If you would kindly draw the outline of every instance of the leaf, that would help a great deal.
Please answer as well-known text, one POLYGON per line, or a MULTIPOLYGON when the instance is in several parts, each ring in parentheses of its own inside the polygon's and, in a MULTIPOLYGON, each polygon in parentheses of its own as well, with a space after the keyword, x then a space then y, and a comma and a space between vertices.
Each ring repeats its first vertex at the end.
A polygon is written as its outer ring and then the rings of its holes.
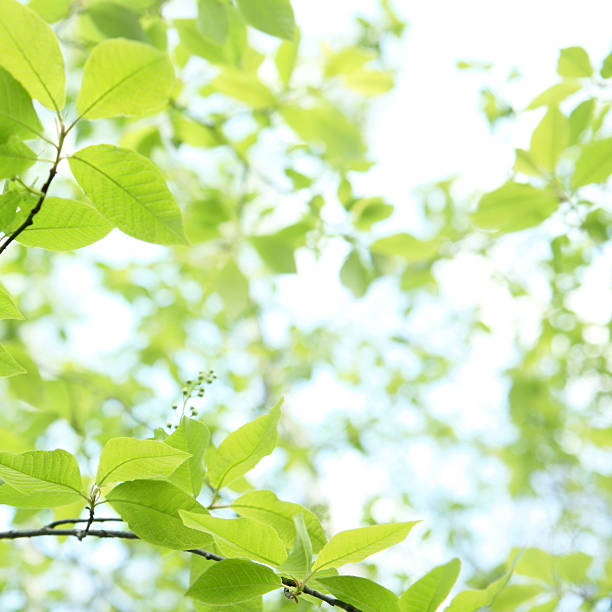
POLYGON ((581 89, 580 83, 573 81, 564 81, 552 86, 534 98, 527 107, 528 110, 534 109, 542 106, 555 105, 575 93, 581 89))
POLYGON ((289 555, 278 568, 279 572, 293 577, 297 577, 300 581, 309 573, 312 563, 312 557, 313 551, 311 539, 308 533, 304 519, 304 514, 299 513, 294 516, 293 520, 295 531, 295 540, 294 545, 289 555))
POLYGON ((65 83, 64 62, 56 36, 48 24, 32 10, 23 6, 15 0, 0 0, 0 65, 10 72, 28 92, 32 98, 39 100, 45 107, 58 111, 65 106, 65 83))
POLYGON ((220 551, 227 556, 247 556, 257 561, 272 565, 279 565, 286 558, 286 549, 282 541, 273 528, 248 518, 227 519, 214 517, 179 509, 180 516, 187 527, 212 534, 220 551))
POLYGON ((561 113, 557 107, 551 106, 532 134, 530 149, 530 154, 533 159, 541 168, 553 172, 560 155, 567 145, 569 136, 569 125, 567 117, 561 113))
POLYGON ((273 272, 277 274, 293 274, 297 273, 297 269, 294 256, 294 250, 291 245, 276 234, 261 236, 253 236, 249 239, 260 257, 273 272))
POLYGON ((70 167, 75 178, 99 212, 125 233, 139 239, 160 244, 185 244, 181 215, 173 196, 169 190, 159 169, 148 159, 133 151, 108 145, 94 145, 82 149, 69 158, 70 167))
POLYGON ((186 452, 192 456, 180 465, 172 475, 168 477, 168 480, 189 494, 195 497, 200 493, 204 474, 203 457, 210 440, 210 432, 204 424, 194 419, 183 417, 179 425, 173 433, 164 440, 165 444, 186 452))
POLYGON ((357 607, 364 612, 400 612, 397 596, 389 590, 373 581, 361 577, 353 576, 331 576, 324 578, 318 578, 316 581, 326 587, 336 597, 352 605, 357 607))
POLYGON ((594 73, 587 53, 582 47, 574 46, 561 49, 557 66, 557 72, 560 76, 567 77, 590 77, 594 73))
POLYGON ((141 440, 125 437, 119 437, 108 440, 102 450, 96 479, 96 483, 101 486, 105 481, 112 482, 127 480, 161 478, 169 476, 185 461, 190 457, 189 453, 172 447, 162 442, 153 440, 141 440))
POLYGON ((293 11, 289 0, 237 0, 238 6, 245 20, 252 26, 261 31, 276 37, 293 40, 296 28, 293 11))
POLYGON ((498 595, 505 587, 511 576, 511 571, 494 582, 488 585, 485 589, 479 590, 467 590, 460 593, 454 598, 449 606, 445 608, 445 612, 475 612, 493 603, 498 595))
POLYGON ((26 373, 26 371, 11 355, 1 344, 0 347, 0 377, 8 377, 26 373))
POLYGON ((15 304, 6 288, 0 283, 0 319, 23 319, 24 317, 15 304))
POLYGON ((0 179, 13 177, 18 175, 34 164, 37 158, 34 152, 23 143, 14 137, 12 137, 4 143, 0 143, 0 179))
POLYGON ((360 198, 353 202, 351 206, 351 213, 354 219, 353 223, 356 229, 363 231, 369 231, 372 225, 387 218, 393 214, 394 207, 386 202, 383 198, 377 197, 370 197, 368 198, 360 198))
POLYGON ((49 23, 54 23, 68 16, 73 0, 30 0, 28 7, 38 13, 43 19, 49 23))
POLYGON ((183 550, 210 546, 213 540, 208 534, 186 527, 179 516, 179 510, 186 510, 195 513, 206 514, 205 509, 191 497, 171 483, 157 480, 136 480, 122 483, 115 487, 106 495, 106 499, 128 525, 132 531, 142 539, 157 545, 172 549, 183 550))
POLYGON ((508 585, 499 593, 491 607, 496 612, 515 612, 523 602, 530 600, 537 596, 547 589, 541 584, 516 584, 514 585, 508 585))
POLYGON ((198 11, 197 26, 199 31, 204 37, 209 39, 215 43, 224 46, 228 33, 228 21, 227 8, 223 0, 198 0, 198 11))
POLYGON ((208 479, 212 487, 218 490, 224 485, 228 485, 249 471, 265 456, 271 453, 275 449, 277 438, 277 426, 280 415, 280 406, 282 402, 278 402, 267 414, 259 417, 230 434, 222 441, 209 463, 208 468, 208 479))
POLYGON ((78 249, 93 243, 107 235, 113 226, 93 208, 85 202, 48 196, 34 219, 34 223, 17 237, 17 241, 27 246, 61 251, 78 249))
POLYGON ((501 187, 482 196, 477 209, 472 215, 473 222, 480 227, 505 232, 513 232, 538 225, 547 218, 558 208, 559 200, 555 192, 549 188, 539 189, 530 185, 510 181, 501 187))
POLYGON ((370 284, 373 279, 372 271, 365 266, 357 250, 353 249, 348 254, 340 270, 340 278, 342 282, 352 293, 355 298, 359 299, 365 295, 370 284))
POLYGON ((221 93, 241 101, 245 103, 254 109, 259 109, 273 106, 275 102, 275 97, 268 87, 261 83, 255 74, 247 73, 232 68, 228 68, 220 73, 208 86, 221 93))
POLYGON ((248 491, 232 502, 232 509, 241 516, 252 518, 260 522, 274 527, 287 547, 293 545, 296 535, 294 520, 296 516, 301 515, 312 540, 312 546, 315 552, 319 551, 327 540, 325 533, 316 515, 299 504, 281 501, 272 491, 260 490, 256 491, 248 491))
POLYGON ((60 494, 67 504, 74 501, 81 496, 81 477, 76 460, 71 454, 63 450, 59 449, 51 451, 30 451, 19 454, 0 452, 0 477, 8 485, 20 493, 27 495, 51 494, 55 495, 60 494))
POLYGON ((580 154, 577 160, 571 182, 572 188, 576 188, 585 185, 593 183, 604 183, 612 173, 612 138, 607 138, 601 140, 593 141, 583 146, 580 154))
POLYGON ((37 492, 26 494, 18 491, 7 484, 0 485, 0 504, 13 506, 17 508, 38 509, 57 507, 71 504, 79 500, 83 501, 81 497, 76 497, 74 493, 42 492, 37 492))
POLYGON ((224 606, 245 601, 266 593, 282 586, 281 581, 271 569, 250 561, 238 559, 227 559, 214 564, 193 583, 187 592, 188 595, 207 604, 224 606))
POLYGON ((400 597, 399 602, 401 612, 435 612, 440 605, 448 595, 459 575, 461 565, 460 560, 456 558, 445 564, 435 567, 409 587, 409 589, 400 597))
POLYGON ((379 239, 370 246, 370 251, 390 256, 398 256, 411 263, 427 261, 436 257, 439 251, 440 242, 438 240, 422 241, 407 233, 399 233, 379 239))
POLYGON ((359 70, 344 76, 343 81, 348 88, 367 96, 375 96, 383 94, 392 89, 394 85, 394 80, 393 75, 388 72, 373 70, 359 70))
POLYGON ((0 67, 0 142, 4 142, 12 135, 25 139, 31 139, 39 135, 43 128, 41 123, 33 107, 31 97, 23 87, 9 72, 0 67))
POLYGON ((282 41, 278 48, 274 59, 279 78, 284 88, 288 88, 295 67, 297 56, 298 47, 297 42, 286 41, 282 41))
POLYGON ((338 567, 347 563, 358 562, 375 553, 401 542, 408 534, 412 528, 418 521, 410 522, 381 524, 341 532, 334 536, 320 551, 311 570, 312 574, 325 568, 338 567))
POLYGON ((171 62, 167 54, 155 48, 140 42, 122 39, 110 39, 98 44, 91 53, 84 67, 82 85, 77 98, 76 107, 80 116, 92 119, 124 115, 138 117, 156 112, 165 107, 174 84, 175 78, 171 62))
POLYGON ((612 77, 612 52, 604 59, 600 72, 601 76, 606 79, 612 77))
POLYGON ((214 288, 223 300, 225 313, 231 321, 235 319, 250 305, 249 288, 249 282, 235 262, 230 259, 225 266, 221 269, 215 279, 214 288))
POLYGON ((588 127, 593 117, 595 109, 595 100, 591 98, 582 102, 571 112, 568 120, 569 126, 568 144, 571 145, 578 143, 582 134, 588 127))
MULTIPOLYGON (((123 38, 146 42, 146 36, 141 25, 137 14, 131 10, 114 2, 100 2, 88 7, 84 16, 88 18, 99 33, 101 38, 123 38)), ((94 34, 93 38, 97 41, 98 37, 94 34)))

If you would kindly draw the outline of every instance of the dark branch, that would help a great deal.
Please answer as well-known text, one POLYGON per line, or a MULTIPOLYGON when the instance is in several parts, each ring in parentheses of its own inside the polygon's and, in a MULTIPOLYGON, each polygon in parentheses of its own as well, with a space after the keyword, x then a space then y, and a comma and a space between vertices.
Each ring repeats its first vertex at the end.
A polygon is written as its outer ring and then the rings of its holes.
MULTIPOLYGON (((56 525, 81 523, 85 522, 90 526, 92 522, 121 521, 117 518, 92 518, 84 519, 64 519, 53 522, 39 529, 25 530, 15 530, 0 532, 0 539, 10 539, 29 538, 43 536, 73 536, 80 540, 87 536, 92 536, 102 538, 116 538, 136 540, 141 540, 135 533, 126 531, 95 529, 55 529, 56 525)), ((347 612, 362 612, 362 611, 348 603, 338 599, 331 595, 326 594, 306 586, 302 586, 302 592, 318 599, 332 606, 343 609, 347 612)), ((227 558, 202 549, 191 549, 186 551, 210 560, 222 561, 227 558)), ((281 583, 287 587, 298 587, 294 580, 283 577, 281 583)))

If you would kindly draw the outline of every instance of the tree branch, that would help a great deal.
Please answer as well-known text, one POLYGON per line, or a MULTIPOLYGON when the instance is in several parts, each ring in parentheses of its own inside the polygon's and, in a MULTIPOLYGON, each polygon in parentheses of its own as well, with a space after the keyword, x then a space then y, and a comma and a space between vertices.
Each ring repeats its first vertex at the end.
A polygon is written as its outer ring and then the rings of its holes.
MULTIPOLYGON (((64 519, 52 522, 39 529, 23 530, 13 530, 0 532, 0 539, 11 539, 30 538, 42 536, 73 536, 82 541, 86 536, 92 536, 100 538, 115 538, 137 540, 141 540, 135 533, 127 531, 98 529, 56 529, 55 525, 72 524, 85 522, 90 525, 95 522, 122 521, 117 518, 91 518, 85 519, 64 519)), ((350 604, 334 597, 311 588, 305 585, 301 591, 330 605, 344 610, 348 612, 363 612, 350 604)), ((202 549, 191 549, 186 551, 210 560, 222 561, 227 558, 202 549)), ((297 583, 292 579, 281 577, 282 584, 288 587, 298 587, 297 583)))

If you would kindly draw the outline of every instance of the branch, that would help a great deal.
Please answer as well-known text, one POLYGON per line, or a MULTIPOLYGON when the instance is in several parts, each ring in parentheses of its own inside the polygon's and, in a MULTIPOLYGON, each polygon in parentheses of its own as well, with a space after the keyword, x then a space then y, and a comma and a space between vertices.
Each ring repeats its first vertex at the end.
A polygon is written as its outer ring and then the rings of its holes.
POLYGON ((57 173, 57 168, 61 158, 61 151, 67 131, 62 123, 60 130, 58 145, 56 145, 57 150, 56 157, 50 170, 47 179, 41 189, 40 195, 36 205, 30 211, 28 215, 18 228, 14 230, 0 247, 0 255, 4 252, 11 243, 26 229, 33 224, 34 218, 41 209, 49 188, 53 180, 57 173))
MULTIPOLYGON (((0 532, 0 539, 12 539, 29 538, 43 536, 73 536, 81 541, 87 536, 92 536, 100 538, 114 538, 140 540, 139 536, 132 532, 126 531, 98 529, 56 529, 55 525, 83 523, 91 524, 95 522, 122 521, 117 518, 92 518, 84 519, 65 519, 52 522, 39 529, 23 530, 13 530, 0 532)), ((362 612, 361 610, 348 603, 304 585, 301 591, 330 605, 344 610, 348 612, 362 612)), ((191 549, 186 551, 210 560, 222 561, 227 558, 202 549, 191 549)), ((292 579, 281 577, 282 584, 288 587, 298 587, 297 583, 292 579)))

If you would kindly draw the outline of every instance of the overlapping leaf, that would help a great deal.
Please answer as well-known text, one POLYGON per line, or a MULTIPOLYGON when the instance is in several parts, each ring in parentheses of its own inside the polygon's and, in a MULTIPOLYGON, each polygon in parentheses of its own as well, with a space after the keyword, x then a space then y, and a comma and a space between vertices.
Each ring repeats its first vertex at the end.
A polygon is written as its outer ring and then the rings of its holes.
POLYGON ((331 576, 318 578, 317 582, 321 584, 328 589, 336 597, 358 608, 364 612, 399 612, 398 598, 394 593, 377 583, 363 577, 351 576, 331 576))
POLYGON ((459 574, 461 565, 459 559, 456 558, 445 564, 435 567, 421 578, 411 585, 409 589, 400 597, 399 601, 401 612, 435 612, 447 596, 455 583, 459 574))
POLYGON ((42 131, 42 125, 33 107, 31 97, 19 82, 6 70, 0 68, 0 142, 7 140, 9 136, 15 135, 24 139, 29 139, 33 138, 42 131))

